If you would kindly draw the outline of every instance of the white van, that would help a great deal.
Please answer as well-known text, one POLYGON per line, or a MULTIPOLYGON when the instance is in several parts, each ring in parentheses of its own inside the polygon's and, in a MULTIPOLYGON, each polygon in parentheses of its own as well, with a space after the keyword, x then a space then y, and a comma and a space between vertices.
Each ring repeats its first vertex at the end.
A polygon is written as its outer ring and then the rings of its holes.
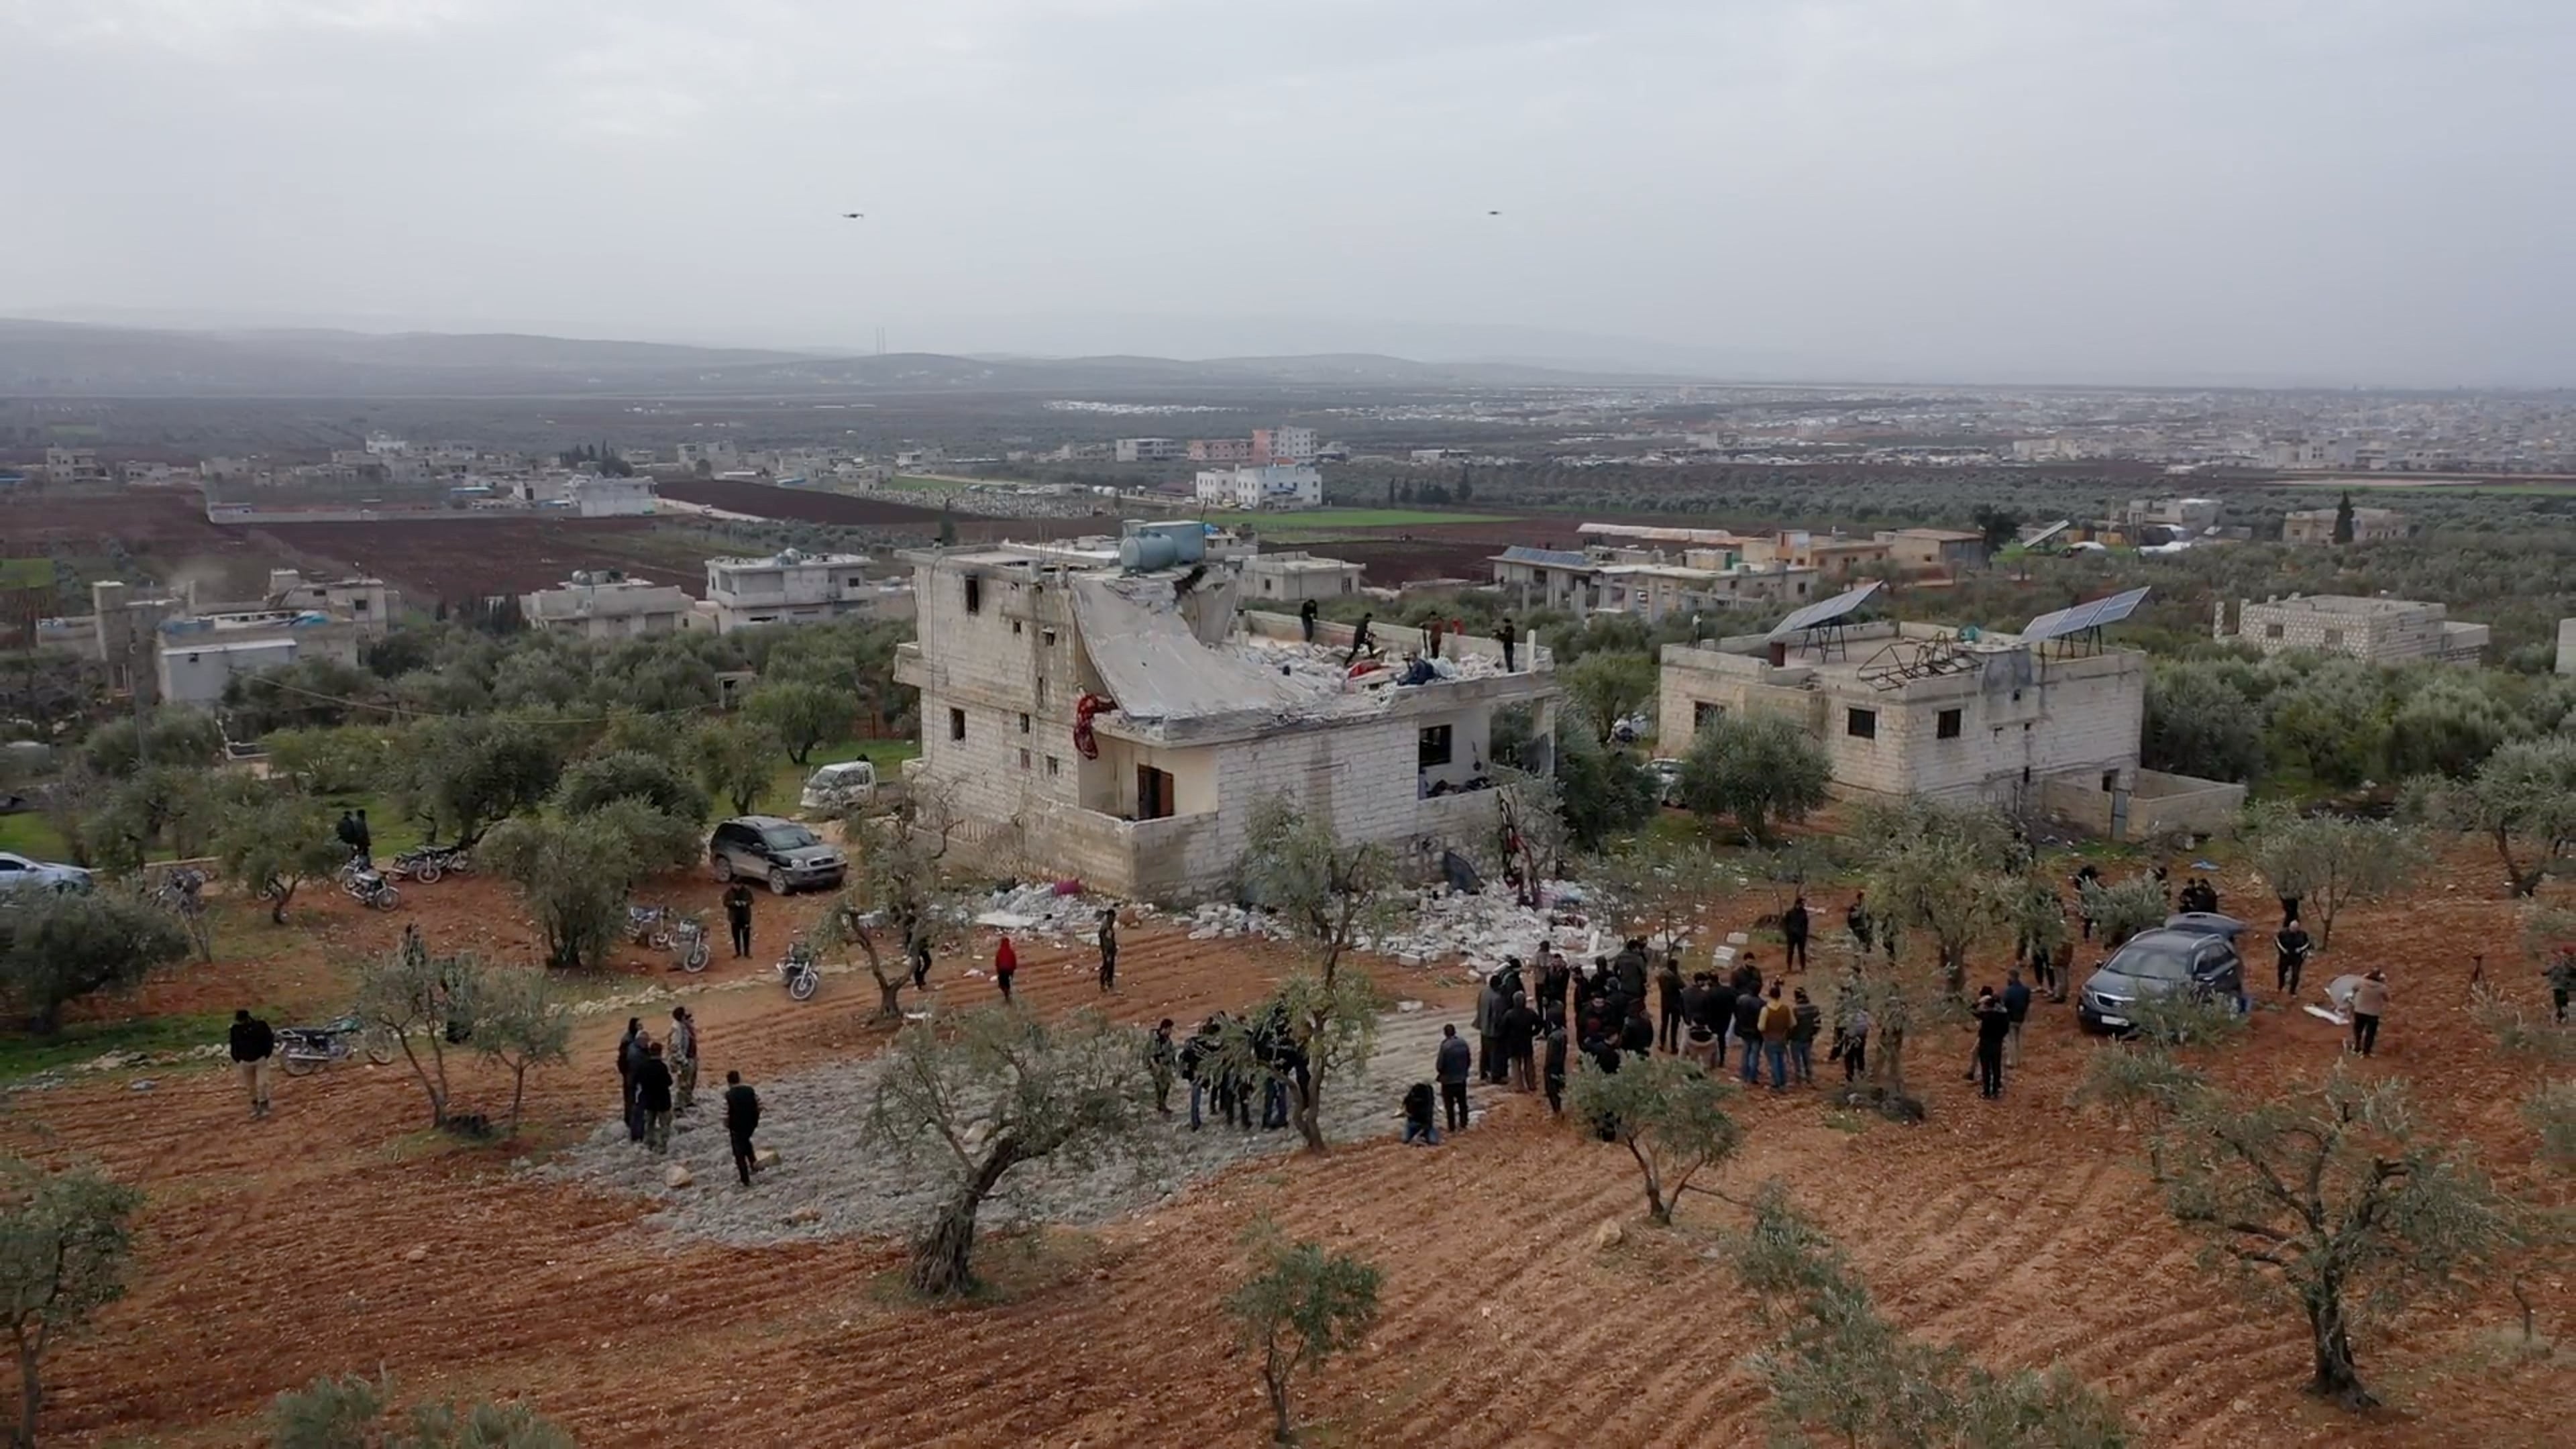
POLYGON ((875 794, 878 782, 873 764, 865 759, 825 765, 817 769, 803 785, 799 801, 800 809, 810 812, 838 812, 867 803, 875 794))

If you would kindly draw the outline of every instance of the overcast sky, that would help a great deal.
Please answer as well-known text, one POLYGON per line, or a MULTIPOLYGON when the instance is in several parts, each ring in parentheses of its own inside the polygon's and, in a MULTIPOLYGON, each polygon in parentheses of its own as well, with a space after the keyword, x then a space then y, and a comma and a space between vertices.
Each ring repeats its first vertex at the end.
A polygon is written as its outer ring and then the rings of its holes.
POLYGON ((2576 0, 721 0, 0 0, 0 77, 12 139, 0 149, 0 309, 732 342, 944 350, 1235 352, 1375 349, 1441 356, 1692 358, 1775 374, 1922 380, 2576 383, 2576 0))

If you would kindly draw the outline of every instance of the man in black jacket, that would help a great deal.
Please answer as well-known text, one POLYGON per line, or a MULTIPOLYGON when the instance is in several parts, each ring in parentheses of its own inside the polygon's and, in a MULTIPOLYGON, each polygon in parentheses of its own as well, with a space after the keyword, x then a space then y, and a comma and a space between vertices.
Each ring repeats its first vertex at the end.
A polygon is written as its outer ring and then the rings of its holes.
POLYGON ((722 896, 721 902, 727 918, 732 949, 735 959, 747 958, 751 955, 752 935, 752 895, 748 886, 738 878, 730 884, 722 896))
POLYGON ((1453 1132, 1463 1129, 1468 1121, 1468 1078, 1471 1067, 1471 1051, 1466 1042, 1457 1035, 1454 1025, 1443 1025, 1443 1038, 1436 1055, 1436 1073, 1448 1128, 1453 1132))
POLYGON ((638 1108, 644 1120, 646 1147, 657 1156, 667 1152, 671 1125, 674 1079, 659 1042, 647 1042, 644 1048, 644 1058, 635 1075, 638 1108))
POLYGON ((1734 1020, 1739 993, 1730 981, 1711 973, 1707 978, 1708 986, 1703 1021, 1716 1038, 1715 1066, 1723 1070, 1728 1034, 1734 1020))
POLYGON ((1981 1096, 1990 1099, 2000 1098, 2003 1088, 2004 1044, 2010 1033, 2011 1021, 2002 1001, 1990 987, 1981 992, 1975 1008, 1977 1035, 1976 1060, 1981 1096))
POLYGON ((754 1089, 743 1083, 738 1071, 728 1071, 724 1096, 724 1120, 734 1163, 742 1186, 749 1187, 756 1164, 753 1137, 759 1122, 761 1105, 754 1089))
POLYGON ((643 1123, 638 1106, 638 1072, 644 1056, 644 1038, 639 1018, 631 1016, 626 1031, 618 1046, 617 1066, 621 1081, 622 1117, 628 1129, 631 1141, 643 1141, 643 1123))
POLYGON ((1317 601, 1311 597, 1301 603, 1298 613, 1304 643, 1312 645, 1315 640, 1317 619, 1319 610, 1317 601))
POLYGON ((1535 1040, 1541 1029, 1539 1018, 1520 994, 1514 992, 1504 1013, 1501 1034, 1501 1045, 1510 1070, 1511 1084, 1516 1091, 1530 1092, 1537 1090, 1534 1050, 1535 1040))
POLYGON ((2000 999, 2006 1014, 2008 1026, 2005 1042, 2005 1065, 2017 1067, 2019 1063, 2019 1050, 2031 999, 2031 990, 2024 982, 2018 969, 2011 971, 2000 999))
POLYGON ((1795 897, 1791 906, 1783 913, 1781 927, 1786 944, 1787 962, 1785 969, 1794 973, 1809 970, 1808 943, 1810 928, 1810 914, 1803 893, 1795 897))
POLYGON ((246 1009, 238 1009, 229 1033, 229 1053, 249 1098, 254 1120, 269 1115, 274 1036, 269 1024, 246 1009))
POLYGON ((2298 991, 2305 962, 2310 954, 2311 944, 2309 935, 2294 916, 2285 922, 2276 935, 2277 966, 2276 987, 2286 995, 2294 998, 2298 991))

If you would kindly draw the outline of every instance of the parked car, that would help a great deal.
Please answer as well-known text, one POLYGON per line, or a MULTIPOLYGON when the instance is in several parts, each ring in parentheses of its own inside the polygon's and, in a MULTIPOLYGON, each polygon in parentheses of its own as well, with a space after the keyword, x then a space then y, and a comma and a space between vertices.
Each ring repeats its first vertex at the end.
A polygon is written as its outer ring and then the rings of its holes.
POLYGON ((16 853, 0 852, 0 893, 40 890, 87 892, 93 888, 92 872, 80 867, 36 860, 16 853))
POLYGON ((1681 776, 1684 762, 1676 759, 1660 758, 1648 761, 1647 771, 1654 777, 1659 801, 1666 806, 1678 806, 1681 802, 1681 776))
POLYGON ((2233 1000, 2241 991, 2243 964, 2231 936, 2201 930, 2160 928, 2139 933, 2108 958, 2084 984, 2077 996, 2079 1023, 2088 1030, 2124 1031, 2134 1023, 2130 1008, 2141 997, 2187 991, 2233 1000))
POLYGON ((721 822, 712 834, 709 849, 711 866, 718 880, 744 879, 765 882, 773 892, 784 895, 801 888, 835 888, 843 881, 847 863, 840 849, 824 841, 805 825, 773 816, 744 816, 721 822))
POLYGON ((876 793, 877 779, 873 764, 865 759, 822 765, 804 783, 799 800, 800 809, 808 812, 835 813, 866 804, 876 793))
POLYGON ((2163 929, 2225 938, 2232 942, 2250 929, 2247 922, 2220 913, 2200 912, 2186 912, 2172 915, 2165 921, 2163 929))

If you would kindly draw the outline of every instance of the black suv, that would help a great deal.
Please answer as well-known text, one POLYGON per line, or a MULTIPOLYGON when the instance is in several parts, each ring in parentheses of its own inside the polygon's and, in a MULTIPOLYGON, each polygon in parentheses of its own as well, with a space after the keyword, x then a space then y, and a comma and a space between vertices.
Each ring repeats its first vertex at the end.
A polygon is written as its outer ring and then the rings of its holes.
POLYGON ((835 888, 844 880, 846 865, 844 854, 803 825, 780 817, 748 816, 726 820, 715 828, 709 846, 710 863, 718 880, 748 879, 763 882, 781 896, 803 887, 835 888))
POLYGON ((2141 997, 2185 990, 2234 1002, 2241 993, 2243 966, 2232 936, 2209 929, 2204 919, 2148 930, 2130 939, 2086 981, 2077 996, 2079 1023, 2088 1030, 2124 1031, 2134 1024, 2129 1007, 2141 997))

